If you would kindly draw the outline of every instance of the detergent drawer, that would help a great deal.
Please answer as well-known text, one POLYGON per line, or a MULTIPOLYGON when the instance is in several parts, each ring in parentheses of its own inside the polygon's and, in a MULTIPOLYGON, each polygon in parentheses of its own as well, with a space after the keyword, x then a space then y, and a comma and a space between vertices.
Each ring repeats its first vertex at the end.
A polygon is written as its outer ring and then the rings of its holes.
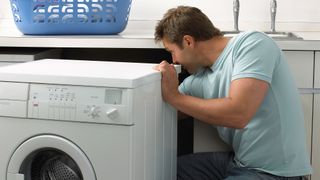
POLYGON ((27 113, 27 108, 28 88, 29 87, 28 83, 20 83, 4 82, 0 82, 0 116, 19 117, 26 117, 27 113))
POLYGON ((15 100, 26 101, 28 97, 28 90, 29 84, 27 83, 22 83, 4 82, 0 82, 0 99, 3 100, 15 100))

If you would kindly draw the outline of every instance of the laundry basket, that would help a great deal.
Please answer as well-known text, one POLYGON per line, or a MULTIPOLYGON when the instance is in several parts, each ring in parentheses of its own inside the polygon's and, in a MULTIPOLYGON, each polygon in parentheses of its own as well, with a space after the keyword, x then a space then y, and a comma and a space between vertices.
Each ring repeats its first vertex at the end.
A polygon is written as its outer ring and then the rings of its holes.
POLYGON ((15 23, 19 30, 24 34, 40 35, 65 34, 116 34, 122 32, 125 28, 127 24, 131 5, 131 0, 10 0, 15 23))

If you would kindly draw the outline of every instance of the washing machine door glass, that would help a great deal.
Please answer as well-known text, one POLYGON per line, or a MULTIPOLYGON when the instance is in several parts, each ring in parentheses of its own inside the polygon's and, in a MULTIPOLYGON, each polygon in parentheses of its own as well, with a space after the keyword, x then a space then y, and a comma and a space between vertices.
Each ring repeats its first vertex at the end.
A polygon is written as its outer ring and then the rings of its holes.
POLYGON ((45 148, 36 151, 30 154, 23 162, 19 170, 19 174, 24 174, 26 180, 83 180, 82 174, 80 168, 72 158, 65 153, 57 149, 49 149, 45 148))
POLYGON ((91 164, 84 152, 77 146, 68 140, 54 135, 41 135, 29 139, 20 145, 13 154, 9 162, 7 174, 7 180, 97 180, 91 164))
POLYGON ((83 180, 82 175, 79 168, 74 162, 71 158, 70 160, 67 156, 59 156, 59 155, 47 160, 46 161, 40 170, 40 180, 83 180))

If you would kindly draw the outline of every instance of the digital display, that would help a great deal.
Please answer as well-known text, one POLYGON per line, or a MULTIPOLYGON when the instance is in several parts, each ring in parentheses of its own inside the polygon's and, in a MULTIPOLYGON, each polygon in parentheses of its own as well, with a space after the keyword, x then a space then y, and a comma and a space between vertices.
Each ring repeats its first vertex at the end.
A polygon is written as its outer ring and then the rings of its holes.
POLYGON ((105 99, 105 103, 107 104, 111 104, 118 105, 122 103, 122 90, 118 89, 106 89, 105 99))

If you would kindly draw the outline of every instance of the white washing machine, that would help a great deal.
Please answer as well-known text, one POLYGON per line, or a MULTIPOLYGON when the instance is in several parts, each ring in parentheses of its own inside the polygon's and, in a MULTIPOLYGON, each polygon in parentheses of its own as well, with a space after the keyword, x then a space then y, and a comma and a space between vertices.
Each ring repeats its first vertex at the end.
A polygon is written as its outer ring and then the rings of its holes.
MULTIPOLYGON (((53 60, 48 59, 9 66, 0 67, 0 179, 7 180, 172 180, 176 179, 176 143, 177 117, 176 110, 163 101, 161 95, 161 74, 151 68, 156 64, 108 62, 68 60, 53 60)), ((179 73, 181 67, 176 67, 179 73)))

